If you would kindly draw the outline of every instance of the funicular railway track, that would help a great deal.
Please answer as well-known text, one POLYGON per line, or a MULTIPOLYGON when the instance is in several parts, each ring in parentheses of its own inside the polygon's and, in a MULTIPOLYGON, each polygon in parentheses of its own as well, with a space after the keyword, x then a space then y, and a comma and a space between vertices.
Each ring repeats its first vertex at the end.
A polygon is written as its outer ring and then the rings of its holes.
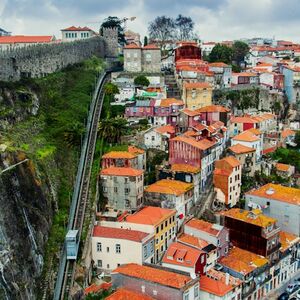
MULTIPOLYGON (((89 187, 91 171, 92 166, 97 135, 97 128, 101 113, 104 96, 104 86, 110 79, 111 71, 105 71, 98 80, 91 105, 89 117, 87 124, 87 130, 82 149, 81 155, 72 201, 68 226, 68 229, 78 230, 80 238, 82 231, 82 229, 84 222, 87 202, 89 201, 89 187)), ((60 261, 59 271, 58 272, 54 294, 54 299, 57 300, 69 299, 70 290, 73 285, 76 267, 76 260, 67 260, 66 246, 64 245, 60 261)))

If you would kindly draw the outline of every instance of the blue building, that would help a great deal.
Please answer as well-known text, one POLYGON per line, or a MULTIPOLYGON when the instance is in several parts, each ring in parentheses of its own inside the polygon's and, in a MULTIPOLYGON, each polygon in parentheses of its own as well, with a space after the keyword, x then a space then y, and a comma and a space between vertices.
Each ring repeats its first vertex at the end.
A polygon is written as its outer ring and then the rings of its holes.
POLYGON ((300 67, 296 67, 287 66, 283 67, 284 83, 284 87, 289 103, 295 103, 299 101, 300 99, 300 67))

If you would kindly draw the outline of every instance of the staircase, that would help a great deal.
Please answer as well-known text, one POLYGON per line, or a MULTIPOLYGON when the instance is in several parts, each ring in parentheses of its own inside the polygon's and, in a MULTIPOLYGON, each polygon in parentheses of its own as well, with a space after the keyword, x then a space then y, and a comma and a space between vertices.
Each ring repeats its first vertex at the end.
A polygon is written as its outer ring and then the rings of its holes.
POLYGON ((177 84, 174 74, 165 74, 165 83, 167 87, 167 98, 174 98, 179 99, 181 98, 180 91, 177 84))

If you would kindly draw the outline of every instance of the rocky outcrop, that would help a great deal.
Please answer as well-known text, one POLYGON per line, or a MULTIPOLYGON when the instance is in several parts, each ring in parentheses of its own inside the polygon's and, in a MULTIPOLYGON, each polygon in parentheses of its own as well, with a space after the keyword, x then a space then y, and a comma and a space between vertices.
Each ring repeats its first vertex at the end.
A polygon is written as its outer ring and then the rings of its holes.
POLYGON ((31 160, 24 161, 27 157, 21 152, 15 153, 2 153, 0 156, 0 246, 0 299, 35 299, 34 292, 36 281, 41 274, 43 265, 43 251, 50 229, 54 210, 55 196, 53 192, 55 189, 55 183, 51 177, 45 178, 41 178, 45 174, 40 170, 35 168, 31 160), (22 161, 24 162, 10 170, 2 172, 8 167, 22 161))

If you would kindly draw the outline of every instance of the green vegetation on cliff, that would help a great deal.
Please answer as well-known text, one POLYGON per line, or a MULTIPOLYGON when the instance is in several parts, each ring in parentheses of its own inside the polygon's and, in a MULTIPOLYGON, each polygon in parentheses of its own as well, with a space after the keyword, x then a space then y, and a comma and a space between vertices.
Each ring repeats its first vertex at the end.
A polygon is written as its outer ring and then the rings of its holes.
POLYGON ((53 214, 53 222, 46 249, 44 273, 50 264, 57 265, 57 254, 63 242, 68 221, 69 208, 80 154, 80 145, 85 132, 85 123, 87 119, 90 104, 96 81, 96 77, 104 66, 102 60, 94 57, 84 62, 39 79, 32 79, 15 83, 4 83, 0 86, 15 93, 22 92, 30 100, 22 104, 29 106, 23 110, 31 109, 33 99, 37 97, 39 108, 36 115, 29 114, 19 122, 14 122, 14 126, 8 127, 0 131, 0 142, 8 146, 7 151, 22 151, 32 161, 40 176, 42 182, 47 182, 54 194, 49 196, 54 211, 48 214, 53 214))

